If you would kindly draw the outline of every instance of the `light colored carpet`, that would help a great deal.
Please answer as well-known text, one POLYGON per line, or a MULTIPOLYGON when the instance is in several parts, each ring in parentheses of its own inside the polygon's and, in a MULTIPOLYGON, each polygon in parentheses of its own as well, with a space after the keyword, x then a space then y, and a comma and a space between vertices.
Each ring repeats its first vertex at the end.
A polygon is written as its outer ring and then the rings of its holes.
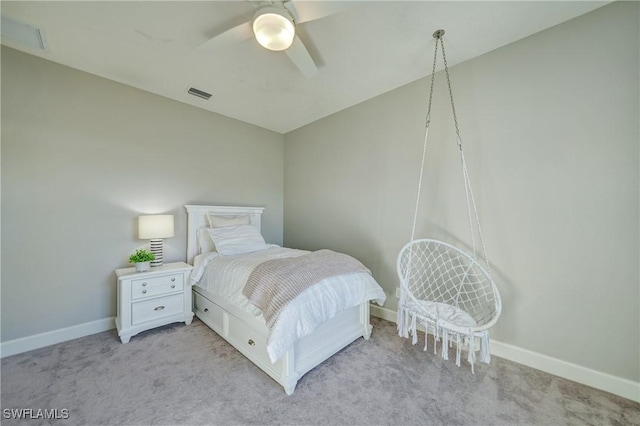
POLYGON ((1 408, 67 409, 70 418, 56 421, 2 419, 2 424, 124 425, 197 424, 233 425, 237 424, 406 425, 471 424, 600 425, 640 425, 640 404, 495 357, 490 366, 480 365, 473 376, 467 364, 457 369, 452 360, 446 361, 397 336, 394 323, 372 317, 374 330, 370 341, 358 340, 304 376, 292 396, 286 396, 281 387, 196 318, 191 325, 174 324, 134 336, 127 345, 121 344, 114 330, 2 359, 1 408))

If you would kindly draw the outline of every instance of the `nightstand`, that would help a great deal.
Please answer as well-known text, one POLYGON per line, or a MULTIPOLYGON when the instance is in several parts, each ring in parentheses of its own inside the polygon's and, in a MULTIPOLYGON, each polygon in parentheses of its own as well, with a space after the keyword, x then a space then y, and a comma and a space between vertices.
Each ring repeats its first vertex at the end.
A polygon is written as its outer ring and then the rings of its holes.
POLYGON ((134 267, 115 270, 117 278, 117 307, 116 328, 123 344, 129 342, 131 337, 143 331, 175 322, 184 322, 188 326, 193 320, 192 303, 192 296, 189 278, 192 266, 183 262, 165 264, 143 272, 136 272, 134 267))

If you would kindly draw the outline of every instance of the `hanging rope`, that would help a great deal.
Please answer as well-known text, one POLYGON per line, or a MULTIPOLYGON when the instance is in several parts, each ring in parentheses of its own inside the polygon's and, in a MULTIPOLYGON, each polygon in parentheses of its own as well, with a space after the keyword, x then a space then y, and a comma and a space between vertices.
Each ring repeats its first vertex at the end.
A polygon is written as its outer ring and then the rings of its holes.
POLYGON ((483 257, 487 266, 487 272, 491 275, 491 270, 489 260, 487 254, 474 195, 472 189, 464 154, 453 94, 443 38, 445 30, 438 30, 432 34, 436 40, 433 60, 428 103, 425 125, 421 165, 419 176, 414 214, 411 235, 411 241, 415 241, 415 234, 419 210, 420 199, 425 166, 433 96, 434 90, 435 73, 439 46, 441 46, 445 73, 456 134, 456 141, 459 152, 464 183, 470 236, 472 248, 473 258, 477 260, 476 239, 476 235, 474 229, 474 220, 481 246, 483 257))
POLYGON ((425 119, 425 132, 423 145, 421 165, 418 184, 416 200, 411 236, 411 241, 413 241, 415 237, 415 232, 417 221, 421 191, 423 178, 427 144, 430 122, 430 118, 433 94, 433 90, 435 77, 435 71, 437 59, 438 44, 436 43, 432 70, 429 96, 427 112, 425 119))

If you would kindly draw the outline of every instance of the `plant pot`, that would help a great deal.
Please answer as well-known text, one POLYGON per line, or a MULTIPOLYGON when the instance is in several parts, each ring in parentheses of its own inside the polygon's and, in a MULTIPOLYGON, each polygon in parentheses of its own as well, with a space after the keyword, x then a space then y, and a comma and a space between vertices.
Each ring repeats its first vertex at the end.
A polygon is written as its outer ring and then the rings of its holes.
POLYGON ((144 272, 150 269, 150 261, 146 261, 148 262, 139 262, 135 263, 135 268, 137 272, 144 272))

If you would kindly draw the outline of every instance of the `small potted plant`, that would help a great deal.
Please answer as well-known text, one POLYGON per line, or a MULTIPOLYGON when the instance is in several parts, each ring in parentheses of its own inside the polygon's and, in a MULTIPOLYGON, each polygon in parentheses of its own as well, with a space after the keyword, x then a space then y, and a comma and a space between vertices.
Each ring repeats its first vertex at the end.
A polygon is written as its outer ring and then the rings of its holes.
POLYGON ((136 272, 143 272, 149 270, 151 261, 155 260, 155 255, 148 251, 143 249, 139 249, 133 254, 129 258, 129 262, 135 264, 136 272))

